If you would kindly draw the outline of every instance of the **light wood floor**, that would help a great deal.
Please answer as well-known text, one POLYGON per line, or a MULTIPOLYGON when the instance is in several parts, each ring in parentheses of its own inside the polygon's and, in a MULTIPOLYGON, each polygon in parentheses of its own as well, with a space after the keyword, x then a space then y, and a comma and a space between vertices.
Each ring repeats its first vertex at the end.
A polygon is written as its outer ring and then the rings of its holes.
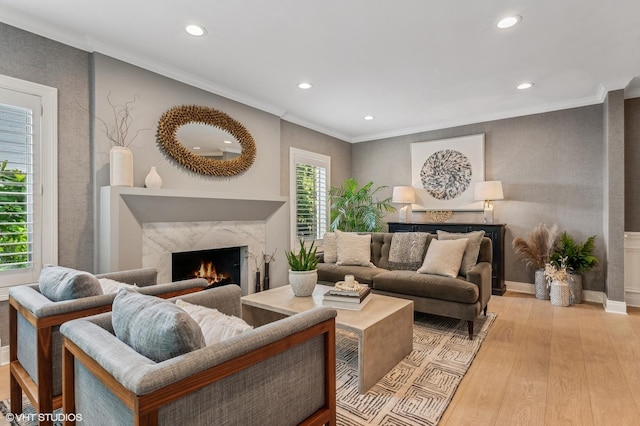
MULTIPOLYGON (((548 301, 537 300, 533 296, 507 292, 504 296, 491 298, 488 310, 499 314, 470 369, 461 384, 441 421, 441 426, 476 425, 610 425, 621 426, 640 425, 640 309, 629 307, 629 315, 606 314, 601 305, 585 303, 565 308, 555 307, 548 301)), ((0 399, 9 398, 8 366, 0 367, 0 399)))

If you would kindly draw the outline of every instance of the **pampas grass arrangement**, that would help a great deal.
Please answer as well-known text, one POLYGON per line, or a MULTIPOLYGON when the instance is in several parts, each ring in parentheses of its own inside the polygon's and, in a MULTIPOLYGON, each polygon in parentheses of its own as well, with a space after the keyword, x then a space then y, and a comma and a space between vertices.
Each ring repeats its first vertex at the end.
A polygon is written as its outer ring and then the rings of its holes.
POLYGON ((554 248, 555 241, 558 235, 557 225, 553 225, 550 229, 544 224, 540 224, 529 233, 529 240, 527 241, 519 237, 514 238, 512 245, 517 255, 519 255, 528 267, 532 266, 537 269, 544 268, 548 262, 554 248))

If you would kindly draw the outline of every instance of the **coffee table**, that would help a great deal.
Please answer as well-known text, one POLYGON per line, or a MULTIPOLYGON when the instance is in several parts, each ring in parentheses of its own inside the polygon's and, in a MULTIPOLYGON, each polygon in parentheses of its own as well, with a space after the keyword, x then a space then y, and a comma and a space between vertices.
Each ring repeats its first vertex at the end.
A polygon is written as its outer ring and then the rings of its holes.
MULTIPOLYGON (((413 301, 409 300, 374 294, 370 294, 371 301, 359 311, 337 309, 336 327, 356 334, 358 338, 358 384, 360 393, 365 393, 408 354, 413 350, 413 301)), ((317 284, 312 297, 295 297, 289 285, 241 297, 242 299, 242 316, 250 325, 259 326, 301 312, 322 306, 322 297, 331 287, 317 284)))

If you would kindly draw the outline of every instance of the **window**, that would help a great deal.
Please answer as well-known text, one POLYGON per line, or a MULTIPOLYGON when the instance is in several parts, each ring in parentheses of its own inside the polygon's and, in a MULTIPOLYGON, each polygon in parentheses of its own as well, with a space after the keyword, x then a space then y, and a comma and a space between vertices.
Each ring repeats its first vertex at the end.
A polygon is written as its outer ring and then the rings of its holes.
POLYGON ((0 299, 7 293, 5 287, 37 281, 42 265, 57 262, 57 128, 57 90, 0 75, 0 299))
POLYGON ((290 147, 290 188, 292 228, 292 247, 300 239, 307 241, 321 240, 328 227, 328 190, 330 186, 330 157, 290 147))

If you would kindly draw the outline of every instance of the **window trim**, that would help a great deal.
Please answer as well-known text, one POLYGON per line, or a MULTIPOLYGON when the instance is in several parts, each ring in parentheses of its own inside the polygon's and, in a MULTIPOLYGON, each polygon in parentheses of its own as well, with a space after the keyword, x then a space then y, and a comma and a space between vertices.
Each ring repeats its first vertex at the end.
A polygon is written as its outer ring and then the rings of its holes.
MULTIPOLYGON (((57 159, 58 149, 58 116, 57 89, 51 87, 6 76, 0 74, 0 88, 40 97, 42 109, 41 114, 41 137, 39 143, 39 154, 41 158, 41 180, 42 184, 40 188, 34 188, 34 192, 39 191, 42 197, 42 209, 40 213, 41 229, 41 254, 40 259, 34 259, 34 266, 30 278, 19 278, 17 274, 8 278, 3 277, 3 281, 0 285, 0 300, 7 300, 8 287, 36 281, 43 264, 57 264, 58 258, 58 177, 57 159)), ((30 274, 22 274, 23 277, 30 274)))
MULTIPOLYGON (((290 232, 291 248, 296 249, 298 243, 297 238, 296 219, 297 215, 296 194, 296 164, 305 160, 312 165, 323 165, 326 169, 326 181, 327 191, 331 186, 331 157, 326 155, 304 150, 298 148, 290 147, 289 164, 289 188, 290 210, 290 232)), ((330 201, 327 195, 326 215, 327 219, 326 227, 329 228, 330 214, 330 201)))

